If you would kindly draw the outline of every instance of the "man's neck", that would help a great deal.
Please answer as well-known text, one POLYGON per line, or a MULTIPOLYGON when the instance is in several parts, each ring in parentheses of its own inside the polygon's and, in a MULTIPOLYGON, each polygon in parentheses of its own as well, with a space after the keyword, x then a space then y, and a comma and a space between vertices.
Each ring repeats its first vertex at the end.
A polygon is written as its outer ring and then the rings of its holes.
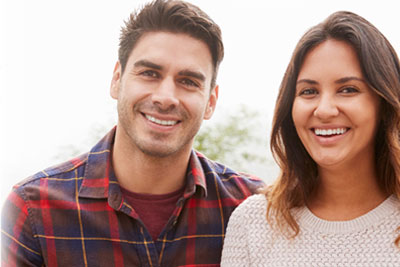
POLYGON ((123 188, 136 193, 159 194, 166 194, 177 190, 184 185, 186 178, 186 173, 189 162, 190 154, 190 150, 179 153, 166 157, 155 157, 145 154, 139 150, 131 147, 120 144, 116 138, 114 145, 112 155, 112 163, 115 174, 119 183, 123 188))

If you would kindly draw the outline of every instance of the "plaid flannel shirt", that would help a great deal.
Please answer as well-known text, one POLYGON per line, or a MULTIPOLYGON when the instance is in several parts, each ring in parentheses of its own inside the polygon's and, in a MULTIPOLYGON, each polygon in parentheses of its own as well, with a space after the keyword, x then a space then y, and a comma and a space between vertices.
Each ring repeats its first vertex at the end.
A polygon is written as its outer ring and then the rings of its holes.
POLYGON ((209 160, 199 153, 192 151, 187 173, 187 182, 183 197, 177 202, 175 210, 157 240, 153 240, 135 211, 125 200, 111 166, 110 152, 113 144, 115 128, 88 153, 65 163, 45 170, 16 185, 5 203, 2 213, 2 266, 120 266, 219 266, 222 246, 228 219, 235 207, 263 184, 259 179, 239 174, 219 164, 209 160))

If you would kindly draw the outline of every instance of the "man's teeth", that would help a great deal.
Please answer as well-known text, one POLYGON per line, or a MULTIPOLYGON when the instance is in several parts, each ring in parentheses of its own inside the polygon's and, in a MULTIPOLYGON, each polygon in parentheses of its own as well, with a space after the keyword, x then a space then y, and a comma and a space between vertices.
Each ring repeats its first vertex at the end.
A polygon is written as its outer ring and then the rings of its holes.
POLYGON ((170 126, 174 125, 178 123, 178 121, 170 120, 160 120, 154 117, 147 115, 145 115, 146 118, 152 122, 153 122, 160 125, 166 126, 170 126))
POLYGON ((338 135, 344 134, 348 130, 345 128, 338 128, 336 129, 314 129, 315 134, 319 136, 323 136, 338 135))

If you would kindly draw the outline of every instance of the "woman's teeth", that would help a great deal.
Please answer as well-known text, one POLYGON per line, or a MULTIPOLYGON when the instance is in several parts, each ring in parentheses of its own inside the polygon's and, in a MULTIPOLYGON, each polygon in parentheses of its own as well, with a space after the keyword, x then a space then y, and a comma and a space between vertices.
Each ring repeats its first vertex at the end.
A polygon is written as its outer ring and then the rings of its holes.
POLYGON ((314 133, 318 136, 324 136, 339 135, 343 134, 348 131, 347 130, 346 128, 338 128, 334 129, 314 129, 314 133))

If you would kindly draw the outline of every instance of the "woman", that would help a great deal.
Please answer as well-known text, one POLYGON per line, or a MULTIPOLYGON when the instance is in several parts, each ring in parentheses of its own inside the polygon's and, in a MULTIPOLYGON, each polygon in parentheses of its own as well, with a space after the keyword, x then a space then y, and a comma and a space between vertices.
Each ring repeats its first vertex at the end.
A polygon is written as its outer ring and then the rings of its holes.
POLYGON ((229 221, 222 257, 222 266, 400 266, 400 139, 400 66, 396 52, 384 36, 370 23, 358 15, 348 12, 337 12, 306 32, 297 45, 281 85, 276 107, 271 138, 271 149, 281 169, 280 178, 262 194, 250 197, 235 210, 229 221))

